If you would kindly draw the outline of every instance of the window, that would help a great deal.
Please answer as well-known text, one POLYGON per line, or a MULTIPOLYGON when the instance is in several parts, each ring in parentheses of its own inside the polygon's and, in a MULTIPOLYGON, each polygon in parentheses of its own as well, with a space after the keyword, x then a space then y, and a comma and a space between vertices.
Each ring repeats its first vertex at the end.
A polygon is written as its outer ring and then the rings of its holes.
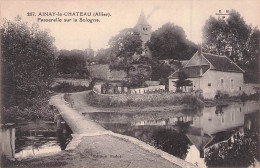
POLYGON ((208 83, 209 88, 211 85, 211 83, 208 83))
POLYGON ((241 87, 239 87, 240 92, 241 91, 241 87))
POLYGON ((230 84, 230 88, 233 89, 234 89, 234 83, 233 79, 231 79, 230 84))
POLYGON ((224 117, 224 115, 222 115, 221 118, 221 123, 224 123, 225 122, 224 117))
POLYGON ((234 114, 235 116, 234 111, 232 111, 231 114, 231 121, 233 122, 235 119, 234 114))
POLYGON ((224 87, 224 79, 221 79, 220 84, 222 90, 224 87))

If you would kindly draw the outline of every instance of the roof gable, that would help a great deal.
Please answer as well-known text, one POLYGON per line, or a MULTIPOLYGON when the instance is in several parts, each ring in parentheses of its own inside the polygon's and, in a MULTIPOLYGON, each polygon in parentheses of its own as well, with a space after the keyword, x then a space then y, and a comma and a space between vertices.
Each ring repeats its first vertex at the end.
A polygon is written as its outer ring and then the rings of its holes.
POLYGON ((184 67, 183 69, 176 71, 171 75, 170 76, 169 78, 176 79, 178 79, 178 72, 182 71, 186 74, 188 78, 197 78, 199 77, 207 71, 210 67, 210 65, 201 65, 199 66, 192 66, 184 67))
POLYGON ((186 63, 185 67, 192 66, 207 65, 211 64, 203 57, 201 57, 197 51, 193 56, 188 62, 189 63, 186 63))

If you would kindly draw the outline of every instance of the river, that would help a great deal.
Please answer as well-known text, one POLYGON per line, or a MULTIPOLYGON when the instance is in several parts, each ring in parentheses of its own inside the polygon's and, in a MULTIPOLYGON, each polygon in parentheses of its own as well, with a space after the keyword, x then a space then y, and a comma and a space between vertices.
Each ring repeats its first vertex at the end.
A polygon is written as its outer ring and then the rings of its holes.
POLYGON ((105 128, 114 132, 134 137, 175 156, 202 167, 249 167, 259 163, 260 140, 259 135, 260 122, 259 107, 259 102, 250 101, 243 103, 233 103, 229 105, 222 106, 208 107, 197 109, 181 111, 177 113, 169 112, 151 112, 121 113, 113 112, 109 113, 105 112, 97 113, 92 113, 84 114, 93 120, 99 123, 105 128))
MULTIPOLYGON (((105 128, 114 132, 134 137, 147 143, 172 155, 204 168, 209 167, 249 167, 259 163, 260 139, 259 133, 260 121, 259 102, 253 101, 249 101, 244 103, 233 103, 229 105, 223 106, 206 107, 201 109, 185 110, 177 112, 138 112, 132 113, 104 112, 86 113, 85 116, 90 118, 101 125, 105 128)), ((71 131, 64 122, 61 127, 57 128, 54 122, 47 122, 37 121, 33 122, 6 126, 1 128, 1 152, 10 158, 21 159, 37 155, 54 153, 66 149, 66 147, 71 140, 71 131)))

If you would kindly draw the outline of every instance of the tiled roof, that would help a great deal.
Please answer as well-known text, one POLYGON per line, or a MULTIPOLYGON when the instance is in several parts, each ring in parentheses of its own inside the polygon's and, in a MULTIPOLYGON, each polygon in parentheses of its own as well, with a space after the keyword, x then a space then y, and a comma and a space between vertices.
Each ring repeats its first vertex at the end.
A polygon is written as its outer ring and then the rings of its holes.
MULTIPOLYGON (((201 65, 199 66, 194 66, 184 67, 183 69, 179 70, 182 71, 186 74, 188 78, 196 78, 201 76, 200 72, 202 68, 202 74, 204 74, 210 67, 210 65, 201 65)), ((178 73, 179 71, 175 71, 169 78, 173 78, 176 79, 178 78, 178 73)))
POLYGON ((219 56, 207 53, 203 53, 203 56, 216 68, 214 69, 218 71, 233 72, 241 72, 242 74, 243 70, 240 68, 232 61, 225 56, 219 56))

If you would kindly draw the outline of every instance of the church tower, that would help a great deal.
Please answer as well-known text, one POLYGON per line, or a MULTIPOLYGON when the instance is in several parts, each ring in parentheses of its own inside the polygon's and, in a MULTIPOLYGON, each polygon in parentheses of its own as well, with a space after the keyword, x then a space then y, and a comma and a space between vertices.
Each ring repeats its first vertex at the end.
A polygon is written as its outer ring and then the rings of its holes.
POLYGON ((143 10, 142 10, 137 23, 135 27, 140 34, 142 42, 142 45, 144 49, 145 47, 145 43, 150 40, 151 34, 151 28, 152 28, 150 24, 148 23, 144 14, 143 10))

